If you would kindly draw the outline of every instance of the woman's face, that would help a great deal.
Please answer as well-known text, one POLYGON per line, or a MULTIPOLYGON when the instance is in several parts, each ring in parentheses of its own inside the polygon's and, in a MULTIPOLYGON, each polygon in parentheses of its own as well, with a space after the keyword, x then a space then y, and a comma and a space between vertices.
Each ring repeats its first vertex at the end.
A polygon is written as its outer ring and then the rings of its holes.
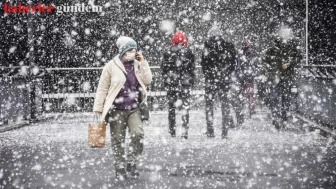
POLYGON ((123 58, 127 60, 128 61, 133 61, 135 59, 136 55, 136 49, 131 49, 127 51, 123 56, 123 58))
POLYGON ((127 53, 136 53, 136 49, 130 49, 122 56, 125 57, 127 56, 127 53))

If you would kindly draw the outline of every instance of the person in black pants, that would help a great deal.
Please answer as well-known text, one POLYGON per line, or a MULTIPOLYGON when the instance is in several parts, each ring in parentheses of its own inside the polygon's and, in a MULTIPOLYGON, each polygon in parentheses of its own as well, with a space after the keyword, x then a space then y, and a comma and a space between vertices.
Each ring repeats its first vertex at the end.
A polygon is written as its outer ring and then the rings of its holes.
POLYGON ((222 114, 222 138, 227 138, 228 128, 233 126, 233 120, 230 114, 230 107, 229 92, 231 80, 231 76, 233 73, 235 67, 236 55, 236 51, 233 44, 223 39, 220 29, 218 27, 214 27, 209 30, 208 34, 209 38, 204 45, 204 50, 202 54, 202 60, 201 64, 203 72, 205 76, 205 90, 206 112, 206 117, 207 131, 206 133, 208 137, 214 137, 214 133, 213 122, 214 118, 213 113, 214 104, 216 95, 218 94, 221 102, 222 114))
POLYGON ((188 42, 186 37, 181 31, 177 31, 174 35, 171 41, 171 47, 164 54, 163 61, 161 66, 165 89, 167 93, 169 108, 168 116, 169 124, 169 132, 173 138, 176 136, 176 116, 175 111, 177 107, 182 107, 183 111, 182 119, 183 123, 183 132, 182 137, 186 139, 188 138, 189 120, 190 98, 191 87, 194 83, 195 73, 195 68, 194 55, 188 46, 187 47, 188 42))
POLYGON ((296 82, 296 77, 295 66, 299 64, 302 58, 301 51, 297 48, 298 42, 295 38, 289 39, 285 39, 280 36, 274 35, 269 49, 266 51, 265 56, 263 62, 263 74, 267 77, 270 89, 271 89, 270 106, 272 114, 272 123, 278 130, 285 127, 288 121, 291 116, 289 109, 291 104, 290 103, 292 93, 291 90, 296 82))

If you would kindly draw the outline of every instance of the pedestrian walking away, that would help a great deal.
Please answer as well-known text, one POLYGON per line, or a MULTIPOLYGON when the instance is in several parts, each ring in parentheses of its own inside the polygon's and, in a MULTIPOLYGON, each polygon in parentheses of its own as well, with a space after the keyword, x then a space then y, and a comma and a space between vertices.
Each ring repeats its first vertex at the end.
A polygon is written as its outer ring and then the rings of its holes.
POLYGON ((271 47, 267 50, 264 61, 264 73, 268 79, 270 84, 271 94, 271 100, 270 104, 272 115, 272 122, 276 129, 281 129, 286 125, 288 121, 291 116, 289 111, 291 96, 291 89, 294 85, 296 81, 295 76, 295 72, 294 68, 300 61, 302 57, 297 47, 297 43, 294 38, 290 39, 284 39, 278 36, 273 36, 271 47))
POLYGON ((230 113, 230 107, 229 94, 230 84, 232 80, 231 77, 233 73, 235 67, 236 51, 233 44, 225 40, 222 35, 222 32, 218 26, 213 26, 208 33, 208 38, 204 45, 204 50, 202 54, 202 58, 201 63, 202 69, 205 76, 205 91, 206 111, 205 109, 206 117, 207 130, 206 135, 209 137, 214 137, 214 129, 213 124, 214 118, 213 113, 214 103, 216 95, 218 95, 220 99, 221 103, 222 117, 222 138, 227 138, 228 131, 229 127, 233 127, 233 121, 232 117, 230 113))
POLYGON ((258 64, 259 64, 257 55, 252 47, 252 45, 250 41, 246 39, 242 41, 242 47, 238 55, 238 59, 237 63, 238 65, 236 71, 238 80, 241 88, 240 91, 243 95, 245 98, 244 102, 245 100, 247 102, 250 116, 255 113, 255 96, 254 91, 255 79, 258 74, 258 64))
POLYGON ((168 112, 169 132, 173 138, 176 136, 176 109, 181 107, 183 111, 182 116, 182 126, 183 128, 182 137, 186 139, 188 138, 189 123, 190 95, 191 89, 194 83, 195 77, 195 60, 194 55, 191 50, 188 46, 188 41, 185 35, 182 31, 178 31, 172 36, 171 44, 168 49, 164 52, 163 59, 161 66, 164 83, 165 90, 167 91, 168 105, 168 112))
POLYGON ((141 52, 137 52, 137 44, 131 37, 122 36, 118 38, 116 43, 120 53, 116 56, 104 66, 99 82, 94 103, 93 111, 97 113, 102 121, 104 121, 110 125, 111 139, 117 179, 122 180, 126 179, 128 174, 133 177, 139 177, 139 172, 136 166, 143 149, 143 141, 144 135, 142 118, 139 108, 142 103, 147 103, 147 95, 146 86, 150 84, 152 80, 152 74, 148 63, 144 58, 141 52), (127 128, 128 128, 130 139, 129 150, 125 149, 125 138, 127 128), (124 153, 128 150, 128 154, 124 153))

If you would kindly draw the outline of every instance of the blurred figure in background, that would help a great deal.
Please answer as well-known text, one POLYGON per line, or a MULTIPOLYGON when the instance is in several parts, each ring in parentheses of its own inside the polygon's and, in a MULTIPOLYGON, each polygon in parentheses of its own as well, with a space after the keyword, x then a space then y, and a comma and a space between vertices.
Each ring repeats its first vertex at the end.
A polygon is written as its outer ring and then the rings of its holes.
MULTIPOLYGON (((258 59, 257 55, 252 47, 251 43, 250 41, 245 39, 242 42, 241 50, 239 52, 237 61, 236 72, 237 78, 240 85, 240 92, 245 98, 248 104, 248 108, 251 116, 255 111, 255 100, 254 89, 255 79, 258 74, 258 59)), ((237 111, 238 124, 241 124, 243 120, 243 115, 242 117, 241 112, 237 111)))
POLYGON ((219 27, 215 25, 209 30, 208 34, 208 38, 204 45, 204 50, 202 54, 202 58, 201 62, 202 70, 205 76, 205 90, 206 112, 206 117, 207 131, 206 133, 208 137, 214 137, 214 126, 213 128, 214 114, 213 116, 214 103, 216 99, 216 95, 218 95, 220 99, 221 103, 222 117, 222 138, 227 138, 228 132, 229 127, 233 127, 233 121, 232 117, 230 113, 230 109, 229 92, 231 80, 231 75, 233 72, 235 67, 236 51, 233 44, 224 40, 222 32, 219 27))
POLYGON ((188 41, 186 37, 183 32, 177 31, 173 36, 171 41, 171 45, 169 49, 164 53, 161 68, 164 81, 165 90, 167 91, 167 95, 169 103, 168 117, 169 123, 169 132, 173 138, 176 136, 176 108, 182 106, 183 113, 182 117, 183 125, 182 123, 183 129, 182 137, 186 139, 188 138, 189 120, 190 98, 191 87, 193 86, 195 78, 195 60, 194 55, 191 50, 188 46, 188 41))
POLYGON ((272 115, 272 122, 276 129, 283 128, 286 124, 290 115, 289 109, 290 105, 291 89, 295 83, 295 72, 294 67, 299 63, 302 58, 301 54, 297 47, 297 42, 293 38, 287 39, 280 37, 277 35, 273 37, 271 46, 266 52, 264 59, 263 73, 266 77, 271 91, 271 100, 270 104, 272 115))

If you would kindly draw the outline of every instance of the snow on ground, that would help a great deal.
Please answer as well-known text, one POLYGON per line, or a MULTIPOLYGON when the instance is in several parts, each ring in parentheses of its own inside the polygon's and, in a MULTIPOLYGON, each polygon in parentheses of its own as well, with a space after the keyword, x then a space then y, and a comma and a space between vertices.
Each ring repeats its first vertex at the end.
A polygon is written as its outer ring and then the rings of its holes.
POLYGON ((335 162, 336 154, 333 146, 328 145, 328 140, 313 132, 307 132, 299 121, 290 124, 287 129, 279 132, 271 125, 269 115, 264 111, 260 111, 250 119, 247 119, 242 127, 230 129, 229 134, 229 139, 220 139, 221 119, 219 111, 215 111, 215 138, 208 138, 204 135, 206 126, 204 111, 191 111, 189 136, 187 140, 180 138, 181 132, 181 115, 177 117, 178 129, 176 138, 171 138, 168 132, 167 112, 153 112, 152 121, 145 129, 145 150, 138 166, 142 174, 140 179, 126 182, 116 182, 115 177, 110 139, 108 134, 106 147, 92 149, 87 146, 87 127, 93 116, 89 113, 65 115, 44 123, 39 123, 13 131, 2 133, 0 135, 1 148, 0 153, 0 188, 20 187, 67 188, 197 188, 237 188, 304 188, 308 186, 315 186, 324 187, 331 183, 335 183, 335 162))

